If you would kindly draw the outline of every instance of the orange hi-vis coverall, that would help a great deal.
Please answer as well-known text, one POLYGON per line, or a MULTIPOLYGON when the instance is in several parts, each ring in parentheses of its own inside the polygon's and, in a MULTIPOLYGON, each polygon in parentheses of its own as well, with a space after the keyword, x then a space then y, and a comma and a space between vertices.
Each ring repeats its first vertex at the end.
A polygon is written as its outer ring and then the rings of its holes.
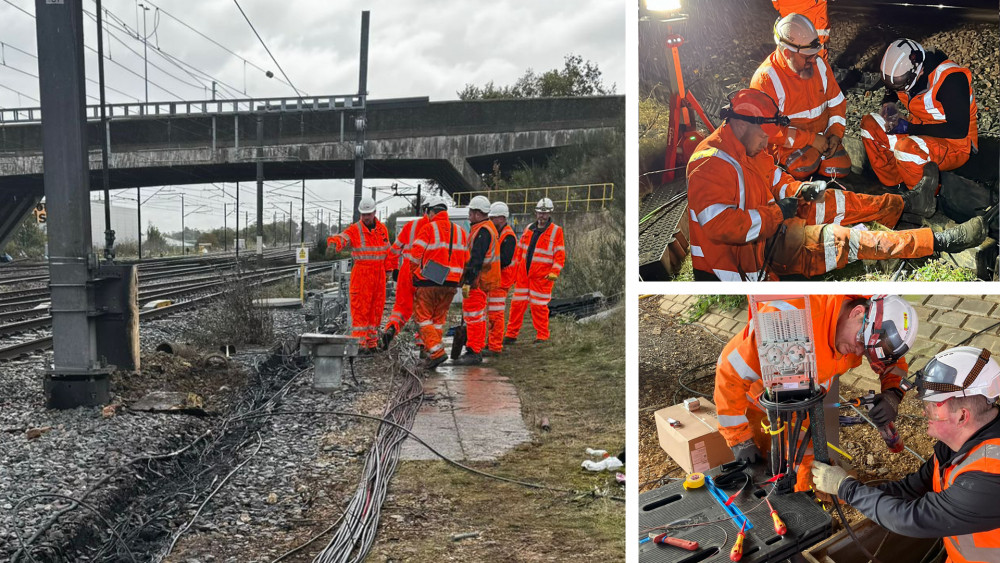
POLYGON ((341 233, 328 238, 328 245, 333 245, 338 252, 346 246, 350 246, 353 263, 351 272, 349 292, 352 336, 358 339, 360 348, 377 348, 377 333, 380 325, 385 302, 386 272, 386 254, 389 248, 388 231, 384 225, 376 219, 371 230, 360 221, 350 225, 341 233))
POLYGON ((912 190, 922 177, 924 166, 929 162, 935 162, 942 171, 955 169, 966 163, 978 144, 977 106, 972 88, 971 72, 950 60, 943 60, 929 75, 927 89, 912 97, 902 92, 896 93, 910 114, 911 129, 914 125, 931 125, 948 122, 945 109, 937 97, 940 88, 947 77, 955 73, 965 74, 969 85, 969 126, 967 135, 957 139, 915 134, 886 134, 886 121, 881 115, 874 113, 863 116, 861 120, 861 136, 871 166, 883 185, 891 186, 902 183, 912 190))
POLYGON ((842 143, 830 157, 825 157, 811 145, 819 134, 843 138, 846 126, 846 101, 828 64, 818 57, 815 61, 811 78, 803 79, 792 69, 776 49, 758 68, 751 80, 750 87, 764 92, 777 102, 780 112, 790 119, 790 126, 781 129, 781 133, 768 140, 771 144, 770 150, 795 179, 804 180, 816 173, 835 178, 847 176, 851 170, 851 161, 842 143))
POLYGON ((488 349, 494 352, 501 352, 505 326, 506 298, 515 282, 516 270, 513 258, 516 251, 517 237, 510 225, 504 225, 499 234, 501 277, 500 287, 488 292, 488 349))
POLYGON ((407 255, 420 229, 429 222, 425 216, 421 216, 417 219, 409 222, 403 229, 390 248, 386 260, 386 270, 399 270, 396 287, 396 296, 391 313, 384 329, 394 326, 396 333, 400 332, 412 315, 413 308, 414 292, 411 262, 407 255))
POLYGON ((408 254, 413 270, 414 298, 414 313, 423 343, 432 359, 446 355, 442 341, 442 335, 449 307, 454 297, 468 259, 468 235, 465 230, 450 221, 447 211, 441 211, 436 214, 419 230, 408 254), (423 270, 431 261, 449 269, 443 285, 423 277, 423 270))
POLYGON ((859 260, 879 260, 917 258, 933 255, 933 231, 928 228, 894 231, 874 231, 858 227, 850 228, 837 224, 807 224, 802 218, 796 217, 785 222, 785 231, 778 240, 771 265, 773 272, 779 276, 800 275, 811 277, 825 274, 859 260))
MULTIPOLYGON (((766 412, 759 402, 763 387, 756 337, 754 333, 751 310, 751 321, 727 343, 717 363, 714 399, 717 409, 720 432, 730 447, 751 439, 765 455, 770 450, 771 440, 760 424, 767 421, 766 412)), ((824 416, 828 442, 838 446, 838 410, 832 405, 839 400, 835 385, 840 375, 862 364, 862 355, 840 354, 836 349, 836 332, 838 319, 844 304, 859 296, 831 295, 809 295, 815 347, 817 383, 829 392, 825 400, 824 416)), ((902 377, 906 375, 909 366, 903 358, 879 375, 882 391, 898 387, 902 377)), ((797 471, 796 491, 808 490, 811 485, 812 446, 809 442, 803 460, 797 471)), ((787 301, 776 301, 771 310, 780 310, 785 307, 799 309, 797 305, 787 301)))
POLYGON ((487 321, 488 293, 500 287, 501 281, 499 247, 499 235, 494 224, 487 218, 471 226, 469 259, 466 264, 462 282, 470 286, 469 295, 462 300, 463 318, 466 324, 467 338, 466 346, 475 353, 479 354, 486 345, 487 333, 487 321))
POLYGON ((830 31, 827 13, 827 0, 772 0, 773 7, 784 17, 792 13, 797 13, 803 15, 812 22, 817 31, 820 41, 824 48, 821 52, 824 59, 826 59, 828 50, 826 46, 829 40, 830 31))
POLYGON ((560 275, 565 263, 565 246, 563 230, 549 219, 549 224, 543 229, 539 229, 536 223, 529 224, 520 238, 514 259, 516 266, 516 276, 506 336, 510 338, 517 338, 521 328, 527 308, 530 302, 532 323, 536 332, 536 339, 544 341, 549 339, 549 306, 554 280, 549 279, 549 274, 560 275))
POLYGON ((722 281, 741 281, 744 277, 755 282, 764 261, 765 240, 775 233, 783 220, 782 213, 772 195, 772 187, 785 185, 794 195, 800 183, 776 168, 771 156, 762 151, 751 158, 726 122, 703 140, 687 164, 687 182, 692 263, 694 269, 713 274, 722 281))
MULTIPOLYGON (((979 439, 983 441, 963 455, 955 455, 944 468, 937 456, 939 448, 935 448, 934 469, 932 476, 932 485, 934 493, 941 493, 954 485, 957 478, 965 472, 979 472, 993 476, 1000 476, 1000 438, 981 438, 984 432, 981 430, 968 441, 979 439)), ((944 536, 944 545, 948 556, 947 563, 983 563, 1000 561, 1000 526, 991 530, 968 534, 944 536)), ((948 520, 936 519, 939 523, 943 524, 948 520)), ((955 487, 960 488, 962 483, 955 487)))

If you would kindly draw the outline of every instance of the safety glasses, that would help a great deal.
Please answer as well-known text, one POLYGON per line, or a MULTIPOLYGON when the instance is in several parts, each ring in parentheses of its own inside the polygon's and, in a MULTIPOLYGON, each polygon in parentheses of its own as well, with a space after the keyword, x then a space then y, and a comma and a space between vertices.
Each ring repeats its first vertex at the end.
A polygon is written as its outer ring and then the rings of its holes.
POLYGON ((791 42, 782 37, 779 36, 779 40, 782 45, 796 52, 798 52, 806 56, 816 55, 821 47, 821 42, 818 37, 806 45, 799 45, 791 42))
POLYGON ((949 419, 948 414, 949 412, 946 408, 944 413, 942 413, 942 407, 952 398, 949 398, 939 402, 929 401, 923 401, 923 412, 928 421, 939 422, 947 421, 949 419))

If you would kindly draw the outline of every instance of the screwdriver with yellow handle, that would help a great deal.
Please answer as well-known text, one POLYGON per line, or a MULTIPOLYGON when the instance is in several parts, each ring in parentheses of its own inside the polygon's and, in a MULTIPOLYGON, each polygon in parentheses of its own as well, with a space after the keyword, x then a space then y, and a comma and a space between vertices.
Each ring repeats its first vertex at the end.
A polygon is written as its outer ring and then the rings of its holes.
POLYGON ((734 545, 730 553, 730 561, 740 561, 743 554, 743 545, 745 537, 745 532, 746 522, 745 520, 738 534, 734 545))
POLYGON ((774 529, 776 533, 780 536, 784 536, 787 532, 787 528, 786 526, 779 516, 777 512, 773 507, 767 497, 764 498, 767 504, 770 509, 770 514, 773 520, 774 524, 774 529))

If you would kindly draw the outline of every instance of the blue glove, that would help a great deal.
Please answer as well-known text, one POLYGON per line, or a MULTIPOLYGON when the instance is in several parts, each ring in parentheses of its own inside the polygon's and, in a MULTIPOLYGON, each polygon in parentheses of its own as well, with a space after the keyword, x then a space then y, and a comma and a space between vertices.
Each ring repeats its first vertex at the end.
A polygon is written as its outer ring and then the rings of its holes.
POLYGON ((891 134, 906 134, 908 130, 909 122, 903 118, 899 118, 896 126, 892 129, 891 134))

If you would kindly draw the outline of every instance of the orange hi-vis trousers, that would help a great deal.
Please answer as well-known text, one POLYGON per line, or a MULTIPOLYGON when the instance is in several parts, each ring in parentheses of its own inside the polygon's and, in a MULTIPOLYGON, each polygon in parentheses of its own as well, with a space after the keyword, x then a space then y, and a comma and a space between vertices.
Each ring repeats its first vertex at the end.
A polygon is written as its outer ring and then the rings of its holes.
POLYGON ((466 346, 475 353, 480 353, 486 344, 487 326, 487 293, 477 288, 471 288, 467 298, 463 299, 462 307, 463 311, 463 319, 466 325, 467 337, 466 346))
POLYGON ((514 287, 514 292, 511 303, 511 309, 506 332, 506 337, 517 338, 523 323, 525 313, 530 303, 532 323, 536 332, 536 338, 540 340, 548 340, 550 335, 549 328, 549 311, 548 304, 551 299, 551 294, 554 282, 544 278, 530 278, 520 273, 514 287))
POLYGON ((449 307, 457 291, 457 287, 441 286, 433 286, 429 287, 416 287, 414 293, 414 313, 424 345, 432 358, 438 358, 446 354, 442 341, 442 335, 449 307))
POLYGON ((890 187, 902 183, 912 190, 922 177, 924 165, 932 161, 936 163, 941 171, 953 170, 965 164, 970 159, 968 139, 945 139, 926 136, 916 136, 900 134, 887 134, 885 130, 886 122, 879 114, 868 114, 861 118, 862 139, 870 164, 882 184, 890 187))
POLYGON ((506 299, 510 289, 496 289, 489 292, 487 309, 488 319, 488 349, 494 352, 501 352, 503 347, 502 344, 505 327, 506 299))
POLYGON ((381 320, 386 298, 385 291, 386 279, 384 267, 379 261, 369 265, 360 266, 356 263, 351 272, 349 292, 352 330, 352 336, 357 339, 361 348, 377 348, 377 335, 381 320))
MULTIPOLYGON (((395 299, 391 313, 385 326, 386 331, 390 326, 394 326, 396 334, 400 333, 413 314, 414 302, 414 291, 412 270, 409 260, 404 260, 400 268, 396 288, 395 299)), ((416 338, 418 345, 421 345, 421 339, 418 331, 416 338)))

